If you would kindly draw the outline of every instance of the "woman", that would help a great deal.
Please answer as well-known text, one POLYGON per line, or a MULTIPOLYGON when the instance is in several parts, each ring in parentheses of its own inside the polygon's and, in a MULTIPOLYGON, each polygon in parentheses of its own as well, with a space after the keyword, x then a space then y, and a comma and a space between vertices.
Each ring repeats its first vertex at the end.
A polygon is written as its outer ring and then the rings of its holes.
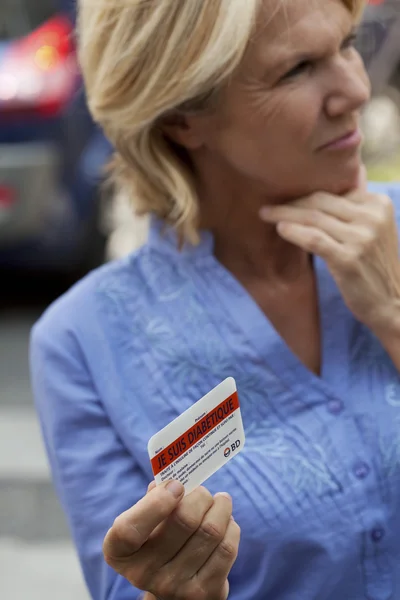
POLYGON ((81 60, 91 111, 117 149, 115 170, 141 211, 153 214, 149 243, 130 257, 95 271, 51 307, 34 328, 31 353, 34 390, 56 485, 69 520, 93 599, 122 600, 155 596, 163 600, 221 600, 228 596, 234 600, 380 600, 400 597, 400 386, 400 274, 396 220, 396 191, 375 186, 366 191, 360 155, 359 116, 369 96, 368 78, 352 43, 361 8, 359 0, 95 0, 81 0, 79 27, 81 60), (177 481, 155 487, 146 448, 149 438, 229 375, 237 380, 247 438, 244 451, 207 481, 205 486, 186 496, 177 481))

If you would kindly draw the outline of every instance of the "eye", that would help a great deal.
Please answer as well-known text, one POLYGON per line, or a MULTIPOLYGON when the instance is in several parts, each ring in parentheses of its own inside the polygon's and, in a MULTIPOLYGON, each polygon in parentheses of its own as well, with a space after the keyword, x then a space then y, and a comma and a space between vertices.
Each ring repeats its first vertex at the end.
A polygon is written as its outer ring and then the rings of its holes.
POLYGON ((353 32, 352 34, 345 39, 342 45, 341 50, 345 50, 349 49, 354 48, 358 37, 356 32, 353 32))
POLYGON ((293 68, 284 75, 281 80, 285 80, 289 79, 294 78, 308 71, 312 66, 312 62, 307 60, 304 60, 299 63, 293 68))

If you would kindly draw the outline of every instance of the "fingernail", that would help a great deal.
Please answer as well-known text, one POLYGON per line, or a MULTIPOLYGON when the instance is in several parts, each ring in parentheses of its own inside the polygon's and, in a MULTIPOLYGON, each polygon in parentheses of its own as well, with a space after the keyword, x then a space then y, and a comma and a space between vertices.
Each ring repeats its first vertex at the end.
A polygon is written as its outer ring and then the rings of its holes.
POLYGON ((214 497, 219 496, 223 496, 229 499, 230 500, 232 500, 232 498, 229 493, 223 492, 218 492, 220 493, 216 493, 214 497))
POLYGON ((234 515, 231 515, 230 520, 234 522, 235 520, 233 516, 234 515))
POLYGON ((279 222, 276 227, 279 234, 285 235, 286 232, 288 232, 288 227, 290 232, 290 224, 289 224, 285 222, 279 222))
POLYGON ((148 493, 153 489, 156 487, 156 483, 154 480, 148 485, 147 492, 148 493))
POLYGON ((184 486, 179 482, 175 480, 171 481, 167 484, 166 489, 176 498, 178 498, 183 495, 184 491, 184 486))
POLYGON ((264 207, 262 207, 259 212, 259 215, 261 219, 268 218, 268 215, 269 217, 271 210, 270 212, 270 207, 266 206, 264 207))

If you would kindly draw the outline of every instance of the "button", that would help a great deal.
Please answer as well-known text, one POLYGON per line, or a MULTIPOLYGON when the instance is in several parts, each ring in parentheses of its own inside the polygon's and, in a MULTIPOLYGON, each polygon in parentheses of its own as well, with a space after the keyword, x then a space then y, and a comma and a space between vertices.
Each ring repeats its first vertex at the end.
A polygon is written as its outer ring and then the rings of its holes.
POLYGON ((381 541, 385 535, 385 530, 382 528, 378 528, 380 527, 373 529, 371 533, 371 538, 373 542, 377 543, 381 541))
POLYGON ((336 399, 334 400, 330 400, 327 405, 328 409, 328 410, 331 414, 336 415, 340 414, 343 410, 344 409, 343 402, 340 400, 336 399))
POLYGON ((359 479, 364 479, 368 476, 370 472, 370 468, 367 464, 363 462, 359 462, 354 466, 353 471, 354 475, 359 479))

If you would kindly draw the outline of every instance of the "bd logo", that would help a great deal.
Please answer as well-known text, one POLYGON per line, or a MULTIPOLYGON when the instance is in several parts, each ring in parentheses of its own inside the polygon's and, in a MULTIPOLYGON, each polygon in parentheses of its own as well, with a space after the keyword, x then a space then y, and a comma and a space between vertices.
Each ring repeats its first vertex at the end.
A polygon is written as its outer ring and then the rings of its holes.
POLYGON ((230 456, 231 452, 233 452, 240 447, 240 440, 237 440, 233 443, 232 443, 230 447, 226 447, 224 450, 224 457, 227 458, 230 456))

